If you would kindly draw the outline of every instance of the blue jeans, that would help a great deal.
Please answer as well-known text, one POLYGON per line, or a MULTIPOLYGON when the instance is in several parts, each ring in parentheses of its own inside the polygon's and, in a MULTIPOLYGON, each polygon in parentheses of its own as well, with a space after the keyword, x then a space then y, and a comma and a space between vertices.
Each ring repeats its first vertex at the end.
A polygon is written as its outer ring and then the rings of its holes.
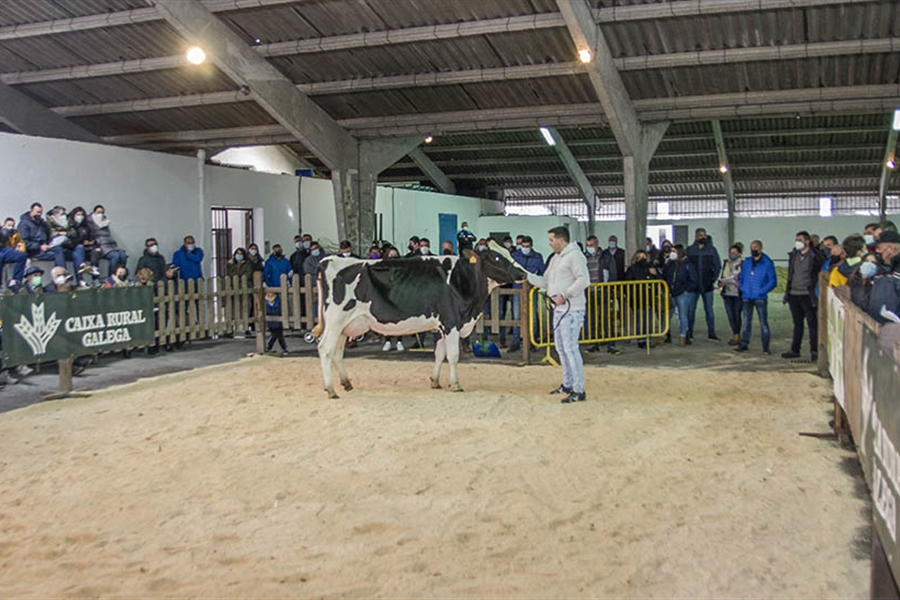
POLYGON ((12 277, 17 282, 21 284, 24 277, 25 266, 27 255, 24 253, 8 247, 4 247, 0 249, 0 273, 2 273, 3 266, 7 263, 13 263, 14 267, 12 277))
POLYGON ((743 319, 741 343, 741 347, 745 349, 749 347, 751 335, 753 315, 754 307, 759 317, 763 350, 769 352, 770 336, 770 332, 767 319, 767 299, 744 299, 742 303, 743 313, 743 319))
POLYGON ((101 256, 109 261, 110 274, 113 274, 118 266, 126 266, 127 260, 127 255, 122 249, 115 249, 101 256))
POLYGON ((78 282, 82 281, 83 277, 79 270, 80 265, 85 264, 85 250, 83 245, 79 244, 73 250, 65 250, 64 253, 66 260, 70 260, 73 262, 74 274, 78 282))
POLYGON ((560 357, 563 371, 563 385, 579 393, 584 392, 585 380, 582 358, 579 345, 580 332, 584 322, 585 310, 570 310, 565 314, 564 310, 554 311, 552 316, 554 327, 554 337, 556 349, 560 357))
POLYGON ((684 292, 674 297, 673 302, 670 306, 670 328, 671 326, 671 315, 677 306, 679 325, 679 337, 686 337, 688 329, 688 320, 687 316, 689 312, 690 304, 691 300, 689 292, 684 292))
POLYGON ((49 248, 46 252, 41 252, 30 256, 29 258, 33 261, 53 261, 55 266, 66 267, 66 262, 64 250, 61 245, 49 248))
POLYGON ((687 311, 688 329, 693 334, 697 305, 700 298, 702 295, 708 335, 715 335, 715 319, 713 309, 714 293, 711 289, 710 291, 701 293, 695 292, 684 292, 690 296, 690 304, 687 311))
POLYGON ((742 320, 741 316, 742 310, 742 299, 738 296, 727 296, 723 295, 722 297, 728 319, 733 336, 742 333, 742 320))

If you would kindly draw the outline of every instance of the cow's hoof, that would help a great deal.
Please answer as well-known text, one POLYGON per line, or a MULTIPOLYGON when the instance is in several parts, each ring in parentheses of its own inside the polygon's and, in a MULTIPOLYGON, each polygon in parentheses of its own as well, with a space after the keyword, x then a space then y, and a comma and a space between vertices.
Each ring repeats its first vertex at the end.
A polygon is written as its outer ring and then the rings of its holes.
POLYGON ((338 399, 339 397, 334 390, 324 390, 328 393, 328 397, 331 399, 338 399))
POLYGON ((354 388, 353 387, 352 383, 348 380, 341 383, 345 391, 350 391, 354 388))
POLYGON ((432 389, 440 389, 441 387, 440 381, 432 378, 430 380, 432 389))

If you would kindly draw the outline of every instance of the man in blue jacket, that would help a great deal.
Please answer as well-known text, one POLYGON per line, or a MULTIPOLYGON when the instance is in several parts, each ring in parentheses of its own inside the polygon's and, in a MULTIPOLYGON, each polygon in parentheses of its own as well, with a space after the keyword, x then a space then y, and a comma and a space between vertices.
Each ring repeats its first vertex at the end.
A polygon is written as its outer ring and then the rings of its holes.
POLYGON ((203 250, 196 247, 194 236, 185 236, 183 246, 174 253, 172 259, 172 263, 178 267, 179 278, 186 282, 190 280, 198 280, 203 278, 202 271, 202 263, 204 256, 203 250))
POLYGON ((751 256, 745 259, 738 277, 738 283, 742 298, 743 320, 741 342, 735 349, 736 352, 743 352, 748 350, 751 334, 754 307, 759 317, 763 350, 764 354, 770 354, 770 332, 767 320, 767 295, 777 286, 777 279, 773 261, 762 251, 763 246, 761 241, 755 240, 750 244, 751 256))
MULTIPOLYGON (((65 267, 66 262, 63 248, 61 244, 51 244, 49 227, 43 216, 43 206, 36 202, 30 206, 30 211, 21 215, 18 227, 19 234, 25 244, 28 257, 33 261, 53 261, 55 266, 65 267)), ((64 236, 60 241, 65 240, 64 236)))
MULTIPOLYGON (((543 275, 545 271, 544 259, 540 253, 533 249, 533 239, 529 236, 523 236, 520 249, 515 250, 512 254, 513 259, 528 272, 537 275, 543 275)), ((521 333, 519 325, 512 328, 513 341, 508 352, 516 352, 521 350, 521 333)), ((520 316, 521 306, 519 296, 512 296, 513 319, 519 320, 520 316)), ((520 289, 522 284, 514 284, 514 289, 520 289)))
POLYGON ((287 275, 289 280, 292 269, 290 261, 284 256, 281 244, 276 244, 272 248, 273 252, 266 261, 264 269, 264 279, 266 287, 279 287, 281 284, 281 274, 287 275))
POLYGON ((715 321, 713 305, 715 286, 721 271, 721 260, 705 229, 699 227, 695 233, 695 242, 687 248, 686 252, 688 261, 692 264, 698 277, 698 284, 695 289, 688 291, 690 302, 688 309, 688 338, 692 340, 696 310, 698 299, 702 296, 709 340, 719 341, 715 331, 715 321))

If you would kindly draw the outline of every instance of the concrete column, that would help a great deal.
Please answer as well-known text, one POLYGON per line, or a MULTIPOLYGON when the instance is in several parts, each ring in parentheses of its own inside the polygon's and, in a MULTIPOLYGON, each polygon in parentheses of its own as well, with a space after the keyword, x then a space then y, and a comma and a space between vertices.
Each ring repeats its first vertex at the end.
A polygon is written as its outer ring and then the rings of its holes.
POLYGON ((624 180, 624 191, 626 212, 625 223, 625 242, 626 262, 630 260, 631 256, 640 249, 644 248, 647 228, 648 201, 649 160, 644 161, 641 157, 627 156, 623 158, 624 180))

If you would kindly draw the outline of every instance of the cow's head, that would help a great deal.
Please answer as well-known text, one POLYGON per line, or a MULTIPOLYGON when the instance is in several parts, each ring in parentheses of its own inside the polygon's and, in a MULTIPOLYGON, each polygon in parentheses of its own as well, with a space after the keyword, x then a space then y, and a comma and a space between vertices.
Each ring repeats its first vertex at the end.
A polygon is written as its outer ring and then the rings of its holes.
POLYGON ((488 245, 488 249, 475 253, 482 266, 482 270, 488 278, 500 284, 504 284, 517 282, 525 280, 527 276, 527 272, 515 261, 507 250, 502 246, 491 240, 488 245))

